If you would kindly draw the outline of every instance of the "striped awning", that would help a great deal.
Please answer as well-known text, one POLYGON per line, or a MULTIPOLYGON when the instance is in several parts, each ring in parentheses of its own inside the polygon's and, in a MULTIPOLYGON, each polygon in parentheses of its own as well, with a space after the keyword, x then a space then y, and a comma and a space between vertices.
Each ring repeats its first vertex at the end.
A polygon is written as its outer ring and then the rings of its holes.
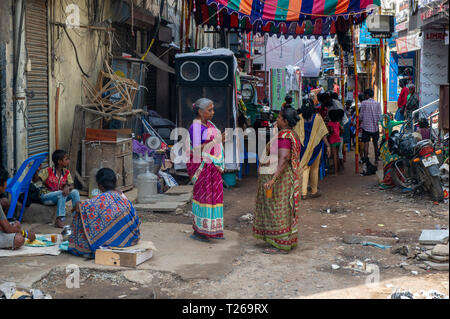
POLYGON ((366 16, 380 5, 380 0, 194 0, 193 14, 198 25, 206 25, 210 27, 252 32, 261 34, 265 33, 288 36, 311 36, 315 37, 333 35, 339 31, 346 31, 351 23, 356 24, 364 20, 366 16))

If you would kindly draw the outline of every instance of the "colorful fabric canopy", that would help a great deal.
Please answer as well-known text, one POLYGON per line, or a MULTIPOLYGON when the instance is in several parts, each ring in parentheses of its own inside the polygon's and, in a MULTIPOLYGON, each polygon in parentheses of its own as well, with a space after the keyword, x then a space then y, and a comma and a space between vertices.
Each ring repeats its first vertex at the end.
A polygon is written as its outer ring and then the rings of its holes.
POLYGON ((355 24, 363 21, 369 12, 380 5, 380 0, 194 0, 194 15, 198 25, 206 25, 210 27, 231 29, 256 33, 265 33, 288 36, 312 36, 316 37, 333 35, 339 31, 346 31, 351 23, 355 24))

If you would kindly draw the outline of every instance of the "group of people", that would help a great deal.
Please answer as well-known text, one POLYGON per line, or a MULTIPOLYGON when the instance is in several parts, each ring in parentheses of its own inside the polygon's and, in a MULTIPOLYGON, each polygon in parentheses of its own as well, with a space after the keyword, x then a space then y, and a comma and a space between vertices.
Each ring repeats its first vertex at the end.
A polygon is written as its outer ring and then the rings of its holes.
MULTIPOLYGON (((97 173, 96 178, 101 194, 91 199, 81 202, 79 193, 74 187, 74 182, 68 169, 70 160, 65 150, 56 150, 52 155, 53 166, 43 169, 39 168, 33 177, 32 182, 33 187, 38 193, 37 200, 40 204, 57 206, 57 211, 55 223, 55 227, 63 229, 66 212, 66 202, 72 201, 72 233, 69 237, 69 252, 75 255, 93 258, 98 247, 129 247, 138 243, 140 236, 139 226, 140 222, 131 202, 125 196, 122 192, 116 190, 117 186, 117 179, 116 174, 112 169, 102 168, 97 173)), ((4 212, 9 210, 9 204, 7 196, 3 196, 0 209, 0 248, 18 249, 25 244, 27 239, 32 243, 36 238, 36 234, 31 231, 23 230, 19 221, 8 221, 4 212)), ((9 175, 5 169, 0 168, 0 193, 4 195, 9 175)))
MULTIPOLYGON (((286 253, 298 245, 298 220, 300 200, 319 197, 318 187, 319 167, 323 155, 331 156, 333 153, 337 159, 341 141, 341 121, 346 125, 349 121, 342 106, 328 93, 322 93, 319 97, 321 104, 318 109, 312 101, 306 101, 298 111, 291 106, 291 101, 286 98, 286 103, 278 115, 276 124, 277 134, 266 146, 265 158, 271 159, 273 154, 277 158, 275 171, 271 173, 262 173, 265 166, 274 164, 270 161, 260 161, 260 170, 253 225, 253 237, 264 240, 269 246, 262 251, 267 254, 286 253), (324 111, 327 113, 328 126, 320 113, 324 111), (311 195, 307 197, 308 185, 311 185, 311 195)), ((223 188, 222 175, 224 168, 223 160, 224 156, 222 142, 225 137, 215 126, 212 121, 214 114, 214 104, 210 99, 202 98, 194 103, 192 108, 196 118, 190 128, 191 150, 187 167, 189 175, 194 185, 192 208, 193 239, 205 242, 215 239, 224 239, 223 216, 223 188), (202 157, 196 159, 194 155, 202 153, 202 157)))

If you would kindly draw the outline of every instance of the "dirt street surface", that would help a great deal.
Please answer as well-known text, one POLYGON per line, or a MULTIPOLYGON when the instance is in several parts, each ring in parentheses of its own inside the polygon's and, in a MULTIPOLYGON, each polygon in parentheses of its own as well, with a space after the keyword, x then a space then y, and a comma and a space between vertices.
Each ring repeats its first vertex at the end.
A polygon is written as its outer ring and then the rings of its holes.
POLYGON ((140 213, 141 221, 151 229, 143 233, 143 238, 154 241, 158 249, 153 258, 132 274, 132 269, 92 269, 93 262, 83 264, 81 271, 81 285, 79 289, 67 289, 64 270, 57 267, 32 284, 32 288, 38 288, 56 298, 376 298, 387 299, 394 291, 406 290, 418 297, 422 291, 433 289, 445 295, 449 294, 449 271, 427 270, 420 261, 376 247, 344 243, 343 237, 347 235, 370 235, 379 244, 387 245, 398 238, 398 245, 406 245, 413 250, 419 246, 418 241, 422 229, 448 228, 449 209, 446 203, 435 205, 426 195, 414 198, 397 190, 379 190, 376 175, 365 177, 354 174, 353 160, 346 163, 346 171, 341 177, 327 176, 319 185, 322 198, 303 200, 299 224, 299 247, 287 255, 268 255, 261 253, 266 245, 252 237, 252 222, 239 218, 254 211, 257 184, 255 176, 246 177, 237 187, 225 190, 224 216, 227 239, 221 243, 200 243, 189 239, 190 221, 188 206, 184 214, 166 213, 140 213), (345 268, 350 262, 360 261, 375 272, 367 273, 345 268))

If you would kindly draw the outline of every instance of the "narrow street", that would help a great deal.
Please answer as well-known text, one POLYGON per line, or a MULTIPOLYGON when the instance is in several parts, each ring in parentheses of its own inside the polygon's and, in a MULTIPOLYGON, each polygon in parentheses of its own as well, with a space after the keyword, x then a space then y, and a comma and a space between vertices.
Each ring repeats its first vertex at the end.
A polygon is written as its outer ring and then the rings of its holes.
MULTIPOLYGON (((124 277, 124 272, 134 271, 123 267, 107 272, 99 266, 87 261, 81 268, 81 289, 67 289, 64 269, 55 267, 40 280, 33 283, 33 287, 41 289, 55 298, 117 298, 122 295, 128 298, 377 298, 386 299, 397 289, 409 291, 414 294, 433 289, 445 295, 449 294, 448 271, 422 270, 419 261, 375 247, 343 243, 344 235, 369 235, 381 241, 399 237, 398 245, 406 245, 413 249, 418 245, 418 239, 423 229, 448 228, 448 204, 434 205, 427 196, 412 197, 395 190, 379 190, 376 175, 365 177, 354 174, 353 153, 349 153, 344 175, 336 177, 328 176, 319 185, 322 198, 303 200, 299 231, 299 247, 287 255, 268 255, 261 253, 265 245, 252 237, 252 226, 250 222, 240 220, 240 216, 253 212, 256 192, 256 176, 245 177, 238 187, 225 191, 225 226, 227 241, 233 240, 234 244, 221 251, 215 252, 229 258, 218 259, 218 264, 196 263, 188 259, 198 251, 224 244, 216 241, 211 244, 193 242, 186 233, 163 233, 164 238, 144 232, 144 239, 150 235, 158 250, 153 258, 138 269, 144 279, 133 282, 124 277), (380 285, 376 288, 368 288, 366 284, 367 274, 342 268, 357 260, 378 266, 380 285), (159 254, 167 255, 172 253, 188 260, 182 269, 173 269, 172 265, 159 262, 159 254), (187 267, 201 271, 201 276, 192 276, 187 267), (162 247, 158 242, 173 241, 162 247), (401 264, 406 262, 411 268, 404 269, 401 264), (418 275, 411 274, 411 269, 418 270, 418 275), (332 264, 339 265, 339 269, 332 269, 332 264), (167 272, 160 269, 172 269, 167 272)), ((178 224, 181 230, 191 231, 190 217, 173 213, 141 213, 143 229, 155 230, 169 224, 178 224)), ((63 253, 55 258, 59 265, 75 258, 63 253)), ((34 257, 34 262, 38 264, 49 257, 34 257)))

